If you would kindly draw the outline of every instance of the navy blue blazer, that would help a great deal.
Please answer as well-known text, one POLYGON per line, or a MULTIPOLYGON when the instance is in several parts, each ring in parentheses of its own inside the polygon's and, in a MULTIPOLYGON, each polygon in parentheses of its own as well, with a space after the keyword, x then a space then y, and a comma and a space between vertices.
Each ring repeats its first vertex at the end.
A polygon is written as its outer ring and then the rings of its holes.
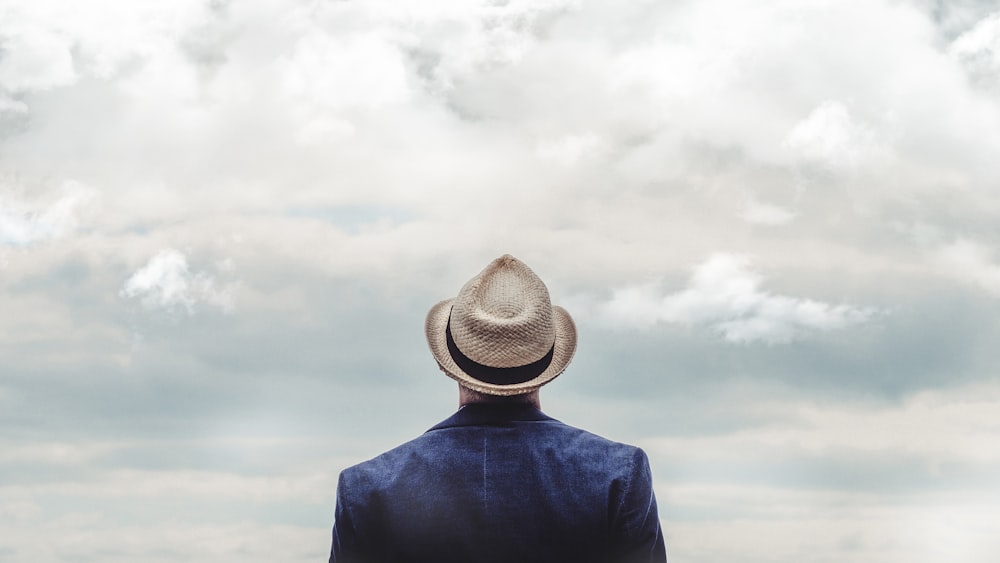
POLYGON ((373 459, 343 470, 338 485, 331 563, 583 563, 666 562, 666 556, 647 457, 640 448, 611 441, 552 419, 528 404, 469 404, 424 434, 373 459))

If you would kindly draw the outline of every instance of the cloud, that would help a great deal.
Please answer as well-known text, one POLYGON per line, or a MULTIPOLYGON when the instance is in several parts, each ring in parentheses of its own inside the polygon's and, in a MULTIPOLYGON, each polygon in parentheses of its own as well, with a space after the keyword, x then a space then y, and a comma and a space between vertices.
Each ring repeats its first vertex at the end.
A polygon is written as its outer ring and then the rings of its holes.
POLYGON ((969 74, 974 83, 992 89, 1000 88, 1000 12, 996 12, 978 21, 973 28, 962 34, 951 43, 948 49, 948 53, 959 61, 969 74))
POLYGON ((10 91, 41 90, 72 84, 77 78, 71 54, 72 38, 54 30, 41 27, 12 25, 5 27, 0 33, 0 45, 3 55, 0 59, 0 84, 10 91))
POLYGON ((930 493, 892 498, 875 495, 846 494, 841 491, 796 490, 778 487, 702 485, 657 490, 672 559, 705 563, 721 563, 737 560, 748 563, 765 563, 807 560, 818 563, 834 563, 845 560, 875 563, 931 563, 944 560, 966 563, 990 563, 999 548, 996 500, 983 495, 930 493))
POLYGON ((594 134, 588 133, 579 135, 569 135, 557 139, 540 141, 536 147, 536 154, 541 158, 555 161, 562 165, 570 166, 585 158, 590 158, 599 153, 607 150, 607 145, 601 138, 594 134))
POLYGON ((754 200, 750 200, 746 205, 741 215, 743 219, 750 223, 773 226, 782 225, 788 223, 794 219, 796 214, 780 206, 768 203, 764 203, 754 200))
POLYGON ((237 473, 215 471, 175 469, 160 471, 129 469, 120 469, 104 474, 97 483, 87 479, 65 482, 12 485, 0 490, 0 495, 6 492, 29 496, 56 494, 95 498, 146 498, 169 497, 209 498, 234 500, 249 499, 277 502, 284 501, 315 502, 317 490, 333 490, 336 486, 336 476, 328 472, 314 470, 306 474, 270 476, 241 475, 237 473))
POLYGON ((164 249, 149 260, 145 265, 130 276, 120 291, 120 295, 125 298, 138 298, 147 309, 171 312, 180 309, 192 314, 199 303, 210 305, 225 311, 231 311, 233 306, 232 285, 217 289, 215 279, 209 274, 202 272, 191 272, 185 255, 175 249, 164 249))
POLYGON ((975 241, 967 239, 961 239, 939 250, 933 258, 933 262, 940 267, 945 274, 962 282, 981 289, 995 296, 1000 297, 1000 266, 993 259, 994 252, 988 247, 975 241))
POLYGON ((40 91, 74 86, 81 78, 89 75, 104 78, 113 78, 123 65, 144 62, 150 58, 167 55, 176 45, 178 37, 205 20, 212 4, 195 0, 179 0, 163 6, 119 0, 106 0, 85 5, 66 5, 55 0, 39 0, 31 3, 3 2, 4 25, 0 35, 3 56, 0 60, 0 83, 8 90, 20 92, 40 91), (116 25, 108 26, 108 21, 114 21, 116 25))
POLYGON ((7 97, 0 93, 0 127, 7 121, 13 121, 26 116, 29 112, 28 106, 22 101, 7 97))
MULTIPOLYGON (((68 560, 115 561, 143 561, 149 563, 169 563, 181 561, 210 561, 218 563, 266 563, 276 561, 303 562, 318 560, 329 555, 329 529, 314 522, 306 524, 280 522, 280 518, 254 514, 259 508, 253 505, 244 506, 241 516, 220 511, 216 506, 186 505, 182 508, 195 514, 167 511, 172 516, 152 526, 141 523, 128 523, 103 511, 74 509, 46 519, 35 518, 36 506, 23 503, 5 527, 5 538, 18 538, 7 542, 0 552, 7 560, 41 563, 57 563, 68 560), (220 512, 224 515, 224 521, 218 522, 220 512)), ((176 501, 166 501, 172 506, 178 506, 176 501)))
POLYGON ((5 443, 0 459, 4 464, 25 463, 37 463, 63 465, 74 465, 88 462, 101 455, 113 450, 115 446, 107 443, 95 444, 65 443, 49 442, 47 443, 34 443, 26 445, 18 445, 14 443, 5 443))
POLYGON ((293 555, 301 536, 274 541, 257 527, 285 509, 310 526, 328 527, 330 503, 305 498, 328 485, 287 470, 295 456, 266 453, 268 478, 238 450, 156 440, 147 447, 108 452, 93 444, 128 442, 137 436, 197 436, 221 425, 243 434, 318 435, 319 451, 339 458, 315 472, 325 475, 436 422, 452 408, 447 378, 429 381, 419 326, 430 303, 447 296, 493 257, 510 251, 538 270, 558 303, 587 315, 575 372, 553 388, 552 414, 574 413, 585 428, 604 424, 619 440, 636 441, 670 430, 654 461, 672 548, 692 562, 728 561, 751 551, 756 560, 919 561, 919 550, 886 547, 875 521, 903 522, 909 513, 890 492, 871 492, 890 512, 849 512, 829 535, 822 519, 799 523, 816 506, 854 500, 861 483, 840 481, 824 494, 792 491, 804 481, 830 483, 830 468, 875 470, 887 490, 936 457, 967 467, 997 465, 995 440, 973 416, 987 416, 996 403, 931 408, 905 402, 917 390, 995 377, 1000 256, 995 247, 1000 171, 1000 97, 985 95, 996 79, 995 5, 978 0, 607 2, 565 0, 488 2, 144 1, 0 0, 0 178, 24 180, 0 195, 0 353, 5 357, 0 420, 26 447, 0 443, 0 482, 30 484, 52 477, 66 488, 24 487, 4 506, 37 519, 1 530, 0 559, 16 563, 61 561, 69 553, 100 560, 316 560, 328 546, 293 555), (733 482, 759 477, 760 451, 773 455, 771 488, 756 495, 731 489, 695 490, 710 477, 733 482), (90 216, 92 199, 30 189, 54 178, 100 188, 100 216, 90 216), (359 434, 349 423, 361 407, 389 400, 393 408, 359 434), (900 410, 822 404, 831 397, 900 401, 900 410), (670 510, 708 498, 713 506, 679 526, 670 510), (721 455, 690 474, 674 478, 683 460, 721 455), (237 290, 234 274, 207 256, 233 259, 247 285, 237 290), (890 225, 918 225, 933 234, 916 241, 890 225), (105 520, 75 527, 100 499, 105 520), (191 525, 166 539, 156 534, 178 520, 191 525), (784 520, 759 508, 778 497, 784 520), (239 299, 240 316, 212 314, 239 299), (215 538, 195 515, 227 529, 215 538), (771 395, 776 387, 796 396, 783 403, 771 395), (603 331, 611 323, 649 331, 603 331), (156 323, 176 312, 189 323, 156 323), (722 534, 735 539, 721 547, 707 541, 722 534), (49 543, 61 528, 82 531, 49 543), (691 272, 675 272, 675 264, 701 264, 691 272))
POLYGON ((742 427, 731 432, 702 436, 657 437, 648 443, 651 448, 664 451, 685 451, 689 459, 722 463, 739 459, 766 458, 775 459, 816 456, 842 459, 853 456, 877 458, 907 458, 923 464, 913 470, 936 473, 943 467, 962 465, 985 467, 1000 466, 1000 440, 994 414, 1000 406, 1000 385, 981 384, 946 390, 929 390, 914 394, 899 404, 867 406, 848 403, 830 403, 801 399, 776 401, 758 400, 742 409, 775 417, 767 422, 742 427))
POLYGON ((328 106, 336 110, 352 107, 372 108, 405 102, 411 95, 408 72, 400 50, 391 40, 376 33, 358 34, 346 41, 332 36, 317 28, 297 42, 295 49, 281 65, 282 89, 293 104, 310 103, 321 107, 328 106))
POLYGON ((844 104, 838 101, 825 101, 818 106, 806 117, 795 125, 786 137, 783 144, 804 163, 820 165, 833 170, 850 170, 859 166, 875 147, 874 133, 871 129, 856 119, 844 104))
POLYGON ((53 202, 28 204, 0 195, 0 244, 16 246, 25 246, 37 242, 66 236, 77 230, 80 224, 80 217, 98 200, 98 191, 75 181, 68 181, 61 186, 61 196, 53 202))
POLYGON ((843 305, 833 305, 813 300, 771 294, 760 289, 761 277, 749 269, 749 258, 728 254, 715 254, 696 267, 686 290, 664 295, 656 285, 631 286, 615 290, 610 301, 600 306, 604 315, 616 321, 636 326, 649 326, 658 322, 689 326, 706 326, 721 334, 726 341, 746 343, 760 341, 772 344, 786 343, 822 332, 842 329, 865 322, 876 313, 874 309, 843 305))
POLYGON ((734 550, 712 548, 705 541, 710 533, 724 532, 749 551, 739 558, 750 561, 789 561, 805 551, 815 561, 836 561, 848 550, 859 560, 885 562, 951 560, 973 563, 990 561, 998 546, 997 469, 1000 465, 1000 443, 995 414, 1000 405, 1000 387, 991 383, 945 390, 926 390, 897 403, 878 405, 828 401, 811 397, 755 400, 736 407, 766 415, 761 420, 721 431, 647 439, 641 444, 654 461, 660 460, 670 476, 661 475, 657 492, 669 530, 676 534, 673 547, 699 561, 727 561, 737 555, 734 550), (760 534, 775 540, 758 544, 750 539, 760 534))

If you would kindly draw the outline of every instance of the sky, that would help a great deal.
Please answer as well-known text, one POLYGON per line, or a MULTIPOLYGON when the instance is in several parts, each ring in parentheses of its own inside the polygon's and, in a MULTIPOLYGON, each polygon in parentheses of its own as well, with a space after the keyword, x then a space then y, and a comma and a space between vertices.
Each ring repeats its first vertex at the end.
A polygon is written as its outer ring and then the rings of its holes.
POLYGON ((1000 3, 970 0, 510 0, 506 1, 122 0, 0 0, 0 560, 6 563, 105 562, 303 563, 328 557, 338 472, 431 428, 457 408, 457 386, 437 370, 423 337, 423 316, 496 257, 509 252, 531 266, 577 322, 580 344, 570 369, 542 390, 542 409, 559 420, 644 449, 650 458, 671 562, 992 562, 1000 549, 1000 80, 1000 3))

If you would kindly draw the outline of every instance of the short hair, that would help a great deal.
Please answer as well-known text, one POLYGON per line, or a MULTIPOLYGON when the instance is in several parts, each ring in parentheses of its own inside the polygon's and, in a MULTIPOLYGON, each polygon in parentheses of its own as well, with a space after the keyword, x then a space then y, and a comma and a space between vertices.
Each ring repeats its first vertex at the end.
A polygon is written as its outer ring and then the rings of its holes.
POLYGON ((484 393, 470 388, 460 383, 459 384, 469 401, 469 402, 484 403, 533 403, 532 397, 534 389, 525 393, 515 395, 503 396, 484 393))

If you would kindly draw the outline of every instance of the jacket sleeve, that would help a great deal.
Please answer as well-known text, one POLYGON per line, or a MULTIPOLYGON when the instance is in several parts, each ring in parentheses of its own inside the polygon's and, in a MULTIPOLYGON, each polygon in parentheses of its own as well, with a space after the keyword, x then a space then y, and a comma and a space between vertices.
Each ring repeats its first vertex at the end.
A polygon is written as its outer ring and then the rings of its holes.
POLYGON ((351 563, 358 560, 356 552, 358 548, 354 525, 350 515, 349 488, 346 482, 345 474, 341 472, 338 482, 334 524, 332 534, 332 545, 329 563, 351 563))
POLYGON ((613 550, 616 554, 615 561, 626 563, 665 563, 667 559, 664 540, 659 520, 656 501, 653 489, 651 472, 646 454, 639 448, 635 448, 628 468, 627 475, 623 480, 618 501, 618 507, 614 514, 612 534, 613 550))

